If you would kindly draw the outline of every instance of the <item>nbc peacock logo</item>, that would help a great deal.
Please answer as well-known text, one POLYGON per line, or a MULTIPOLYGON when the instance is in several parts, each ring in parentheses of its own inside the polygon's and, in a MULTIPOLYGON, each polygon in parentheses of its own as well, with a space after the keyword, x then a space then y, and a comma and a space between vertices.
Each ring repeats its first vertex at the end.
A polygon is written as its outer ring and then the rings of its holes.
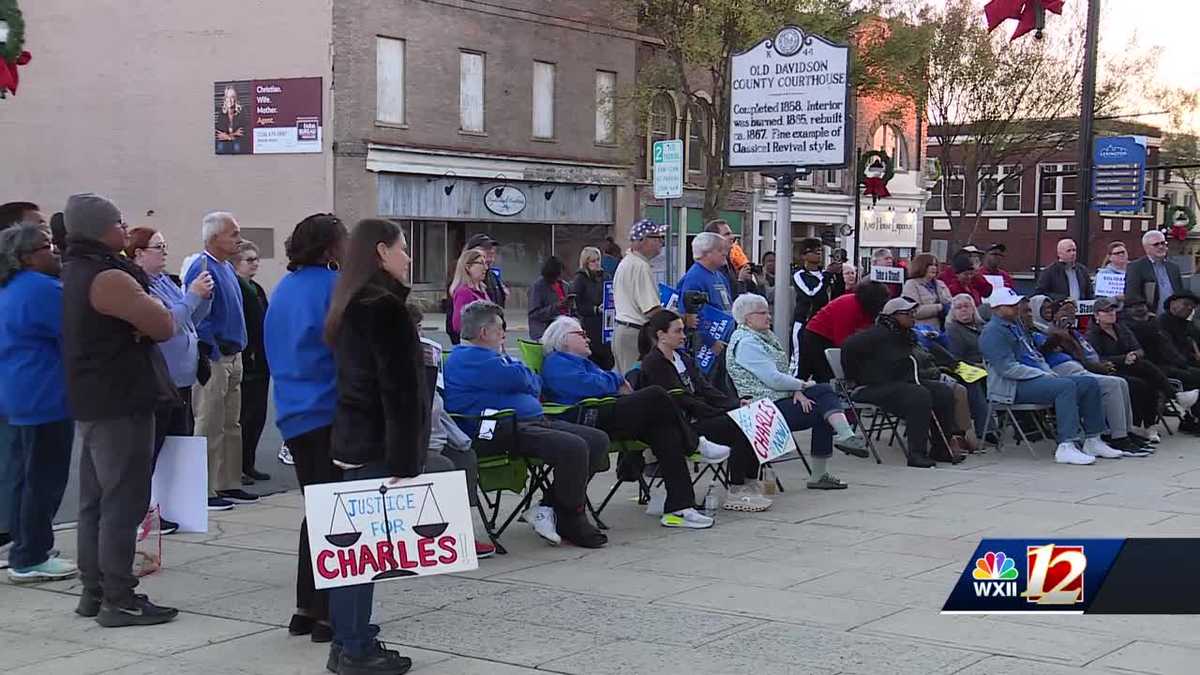
POLYGON ((977 597, 1018 597, 1017 581, 1019 574, 1014 560, 1009 557, 1003 552, 989 552, 977 559, 972 574, 974 591, 977 597))

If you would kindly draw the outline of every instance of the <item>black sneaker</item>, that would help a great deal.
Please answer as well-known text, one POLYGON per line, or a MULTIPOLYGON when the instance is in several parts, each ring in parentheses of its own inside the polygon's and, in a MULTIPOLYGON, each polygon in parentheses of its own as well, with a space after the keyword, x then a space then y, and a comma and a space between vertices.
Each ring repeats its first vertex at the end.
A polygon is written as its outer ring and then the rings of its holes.
POLYGON ((81 595, 80 600, 75 611, 78 615, 88 618, 94 618, 100 613, 102 602, 102 593, 99 591, 90 591, 85 589, 81 595))
POLYGON ((936 466, 936 462, 927 455, 918 456, 910 454, 907 459, 907 466, 917 468, 931 468, 936 466))
POLYGON ((244 491, 239 488, 234 490, 225 490, 216 492, 219 497, 232 502, 239 503, 253 503, 258 501, 259 496, 244 491))
POLYGON ((210 497, 208 500, 208 505, 207 507, 209 511, 226 511, 234 508, 233 502, 220 497, 210 497))
POLYGON ((607 544, 607 536, 593 525, 583 512, 566 512, 556 509, 557 531, 562 538, 577 546, 584 548, 601 548, 607 544))
POLYGON ((155 605, 149 601, 146 595, 139 594, 134 596, 130 604, 124 607, 116 606, 103 602, 95 620, 102 626, 109 627, 142 626, 162 624, 172 620, 179 614, 176 608, 162 607, 155 605))
POLYGON ((330 624, 317 622, 312 625, 310 633, 310 638, 313 643, 327 643, 332 641, 333 637, 333 631, 330 624))
POLYGON ((178 532, 179 528, 179 524, 173 521, 170 521, 160 516, 160 531, 162 535, 169 535, 178 532))
MULTIPOLYGON (((400 655, 397 651, 384 648, 382 644, 376 641, 367 655, 360 657, 353 657, 338 648, 338 664, 335 672, 339 675, 401 675, 411 669, 412 665, 411 659, 400 655)), ((331 647, 331 657, 334 651, 331 647)))
POLYGON ((270 475, 266 473, 259 471, 255 469, 251 469, 244 472, 244 475, 256 481, 265 481, 270 480, 270 475))

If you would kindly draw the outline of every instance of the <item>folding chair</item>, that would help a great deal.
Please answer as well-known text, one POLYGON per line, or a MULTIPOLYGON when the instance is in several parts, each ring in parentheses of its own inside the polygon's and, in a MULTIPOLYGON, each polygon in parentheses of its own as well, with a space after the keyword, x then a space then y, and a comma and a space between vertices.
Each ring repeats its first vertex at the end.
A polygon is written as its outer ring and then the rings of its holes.
MULTIPOLYGON (((883 464, 875 444, 885 430, 891 430, 892 435, 890 443, 898 439, 898 420, 874 404, 857 401, 853 398, 842 365, 840 348, 827 348, 824 353, 834 375, 834 387, 855 413, 855 425, 862 429, 871 453, 877 464, 883 464), (871 427, 864 426, 865 413, 871 413, 871 427)), ((902 439, 900 446, 904 447, 902 439)))
POLYGON ((1016 413, 1021 412, 1031 413, 1032 418, 1039 431, 1047 438, 1052 438, 1050 431, 1042 421, 1042 415, 1052 410, 1054 406, 1047 404, 1007 404, 988 400, 988 410, 983 431, 983 438, 987 437, 993 418, 1000 412, 995 429, 997 441, 996 447, 998 452, 1003 452, 1003 429, 1006 417, 1014 429, 1014 438, 1019 437, 1034 458, 1039 457, 1026 433, 1022 428, 1017 420, 1016 413))
MULTIPOLYGON (((1180 410, 1178 406, 1173 398, 1167 398, 1163 407, 1159 412, 1156 423, 1162 426, 1166 431, 1168 435, 1174 435, 1174 432, 1167 421, 1167 417, 1174 417, 1182 423, 1184 416, 1184 412, 1180 410)), ((1168 378, 1168 381, 1176 393, 1183 391, 1183 382, 1177 379, 1168 378)))

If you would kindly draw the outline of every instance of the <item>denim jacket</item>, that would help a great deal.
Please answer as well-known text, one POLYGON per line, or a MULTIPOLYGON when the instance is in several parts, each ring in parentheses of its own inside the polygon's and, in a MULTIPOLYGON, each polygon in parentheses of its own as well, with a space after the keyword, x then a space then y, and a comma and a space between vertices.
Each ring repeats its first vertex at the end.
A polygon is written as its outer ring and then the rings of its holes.
POLYGON ((1011 404, 1015 399, 1018 382, 1053 375, 1049 366, 1033 344, 1027 333, 1017 324, 994 315, 981 332, 979 343, 981 352, 988 370, 988 398, 999 403, 1011 404), (1025 365, 1030 362, 1037 365, 1025 365))

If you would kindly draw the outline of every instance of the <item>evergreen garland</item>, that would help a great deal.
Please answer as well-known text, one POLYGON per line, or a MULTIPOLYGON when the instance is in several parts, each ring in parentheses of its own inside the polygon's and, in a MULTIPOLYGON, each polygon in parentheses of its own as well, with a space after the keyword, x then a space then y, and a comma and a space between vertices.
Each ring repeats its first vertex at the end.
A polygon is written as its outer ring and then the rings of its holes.
POLYGON ((0 0, 0 21, 7 22, 9 30, 8 38, 0 50, 0 58, 10 63, 15 62, 23 50, 25 33, 25 24, 16 0, 0 0))

